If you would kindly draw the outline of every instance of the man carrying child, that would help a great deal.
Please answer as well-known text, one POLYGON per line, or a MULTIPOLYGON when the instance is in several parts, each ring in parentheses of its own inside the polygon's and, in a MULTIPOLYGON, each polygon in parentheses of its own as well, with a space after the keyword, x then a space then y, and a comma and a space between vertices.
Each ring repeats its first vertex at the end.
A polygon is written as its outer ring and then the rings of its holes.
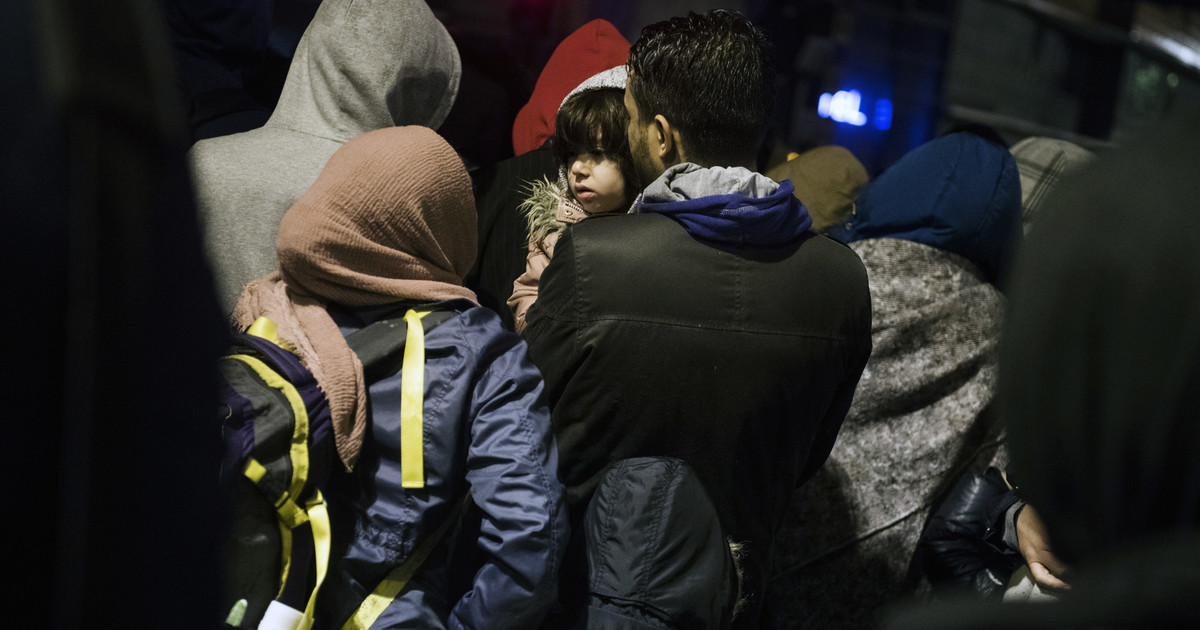
POLYGON ((777 530, 793 490, 825 463, 870 352, 871 311, 866 273, 853 251, 811 231, 808 213, 795 197, 790 182, 777 183, 753 171, 770 116, 773 79, 765 37, 740 14, 719 10, 647 26, 630 51, 625 101, 630 118, 627 137, 640 181, 649 182, 632 213, 607 213, 573 225, 558 239, 553 259, 541 277, 538 300, 526 315, 530 357, 545 376, 560 455, 559 471, 575 528, 607 465, 625 458, 666 455, 682 459, 696 471, 716 506, 727 535, 741 546, 740 565, 744 603, 734 627, 757 627, 777 530))

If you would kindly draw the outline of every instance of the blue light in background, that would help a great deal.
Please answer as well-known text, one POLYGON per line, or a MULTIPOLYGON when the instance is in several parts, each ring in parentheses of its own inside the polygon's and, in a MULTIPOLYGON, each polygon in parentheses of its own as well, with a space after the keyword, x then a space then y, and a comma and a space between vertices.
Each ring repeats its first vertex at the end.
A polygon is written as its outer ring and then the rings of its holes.
POLYGON ((865 114, 859 110, 861 102, 861 94, 856 90, 842 91, 832 94, 824 93, 819 97, 818 106, 818 114, 823 117, 831 118, 832 120, 857 126, 862 126, 866 124, 867 118, 865 114))
MULTIPOLYGON (((860 127, 865 125, 868 121, 867 115, 859 109, 862 104, 862 94, 857 90, 840 90, 834 94, 824 93, 819 96, 817 109, 818 115, 838 122, 860 127)), ((879 99, 875 102, 874 111, 874 125, 877 129, 885 130, 890 128, 892 119, 892 102, 887 99, 879 99)))
POLYGON ((891 101, 887 99, 880 99, 875 103, 874 120, 874 124, 877 129, 886 130, 891 127, 893 109, 891 101))

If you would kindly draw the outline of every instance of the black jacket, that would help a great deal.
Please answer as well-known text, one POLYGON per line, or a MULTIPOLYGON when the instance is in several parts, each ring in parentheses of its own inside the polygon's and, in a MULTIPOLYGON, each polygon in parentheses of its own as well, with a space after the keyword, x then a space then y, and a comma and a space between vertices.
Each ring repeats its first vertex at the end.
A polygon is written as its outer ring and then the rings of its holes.
POLYGON ((575 523, 608 463, 631 457, 665 455, 680 458, 692 466, 711 494, 728 534, 745 545, 744 573, 749 600, 744 618, 754 624, 771 557, 774 537, 794 488, 816 472, 830 451, 870 351, 870 300, 864 268, 853 251, 825 237, 805 234, 793 248, 766 256, 720 250, 695 240, 677 222, 658 214, 604 216, 572 226, 558 242, 555 259, 543 276, 539 300, 530 311, 526 332, 531 358, 545 376, 560 453, 560 474, 575 523))

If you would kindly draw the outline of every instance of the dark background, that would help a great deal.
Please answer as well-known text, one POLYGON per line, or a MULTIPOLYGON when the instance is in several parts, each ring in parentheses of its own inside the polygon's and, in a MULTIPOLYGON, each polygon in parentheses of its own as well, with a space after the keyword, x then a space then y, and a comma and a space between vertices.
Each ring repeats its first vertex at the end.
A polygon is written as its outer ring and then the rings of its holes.
MULTIPOLYGON (((1184 94, 1200 95, 1200 12, 1183 2, 1132 2, 1121 0, 669 0, 651 3, 628 0, 430 0, 429 4, 453 35, 463 56, 465 75, 457 116, 475 121, 467 157, 470 167, 507 157, 510 119, 524 103, 546 59, 563 37, 593 17, 610 20, 632 43, 646 24, 677 15, 719 7, 740 10, 767 32, 775 44, 777 65, 776 155, 834 142, 852 150, 874 175, 914 147, 951 128, 966 125, 988 125, 1010 143, 1030 135, 1058 136, 1097 151, 1113 146, 1147 124, 1163 117, 1184 94), (865 125, 840 124, 818 113, 821 94, 857 90, 865 125), (880 108, 883 100, 891 106, 890 122, 880 108)), ((267 107, 277 91, 294 45, 318 0, 276 0, 272 6, 273 22, 268 57, 249 83, 267 107)), ((179 0, 159 0, 166 6, 179 0)))

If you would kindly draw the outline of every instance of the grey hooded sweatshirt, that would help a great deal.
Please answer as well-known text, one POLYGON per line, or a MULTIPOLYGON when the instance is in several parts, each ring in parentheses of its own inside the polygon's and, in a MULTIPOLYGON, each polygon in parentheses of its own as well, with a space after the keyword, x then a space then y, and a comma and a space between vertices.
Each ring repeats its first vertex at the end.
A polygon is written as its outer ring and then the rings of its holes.
POLYGON ((452 38, 424 2, 417 0, 324 0, 299 43, 276 108, 267 123, 257 130, 197 142, 189 153, 206 250, 224 312, 230 312, 245 284, 276 269, 275 239, 281 217, 311 185, 334 150, 360 134, 387 126, 418 125, 436 128, 445 120, 457 94, 461 72, 460 58, 452 38))

